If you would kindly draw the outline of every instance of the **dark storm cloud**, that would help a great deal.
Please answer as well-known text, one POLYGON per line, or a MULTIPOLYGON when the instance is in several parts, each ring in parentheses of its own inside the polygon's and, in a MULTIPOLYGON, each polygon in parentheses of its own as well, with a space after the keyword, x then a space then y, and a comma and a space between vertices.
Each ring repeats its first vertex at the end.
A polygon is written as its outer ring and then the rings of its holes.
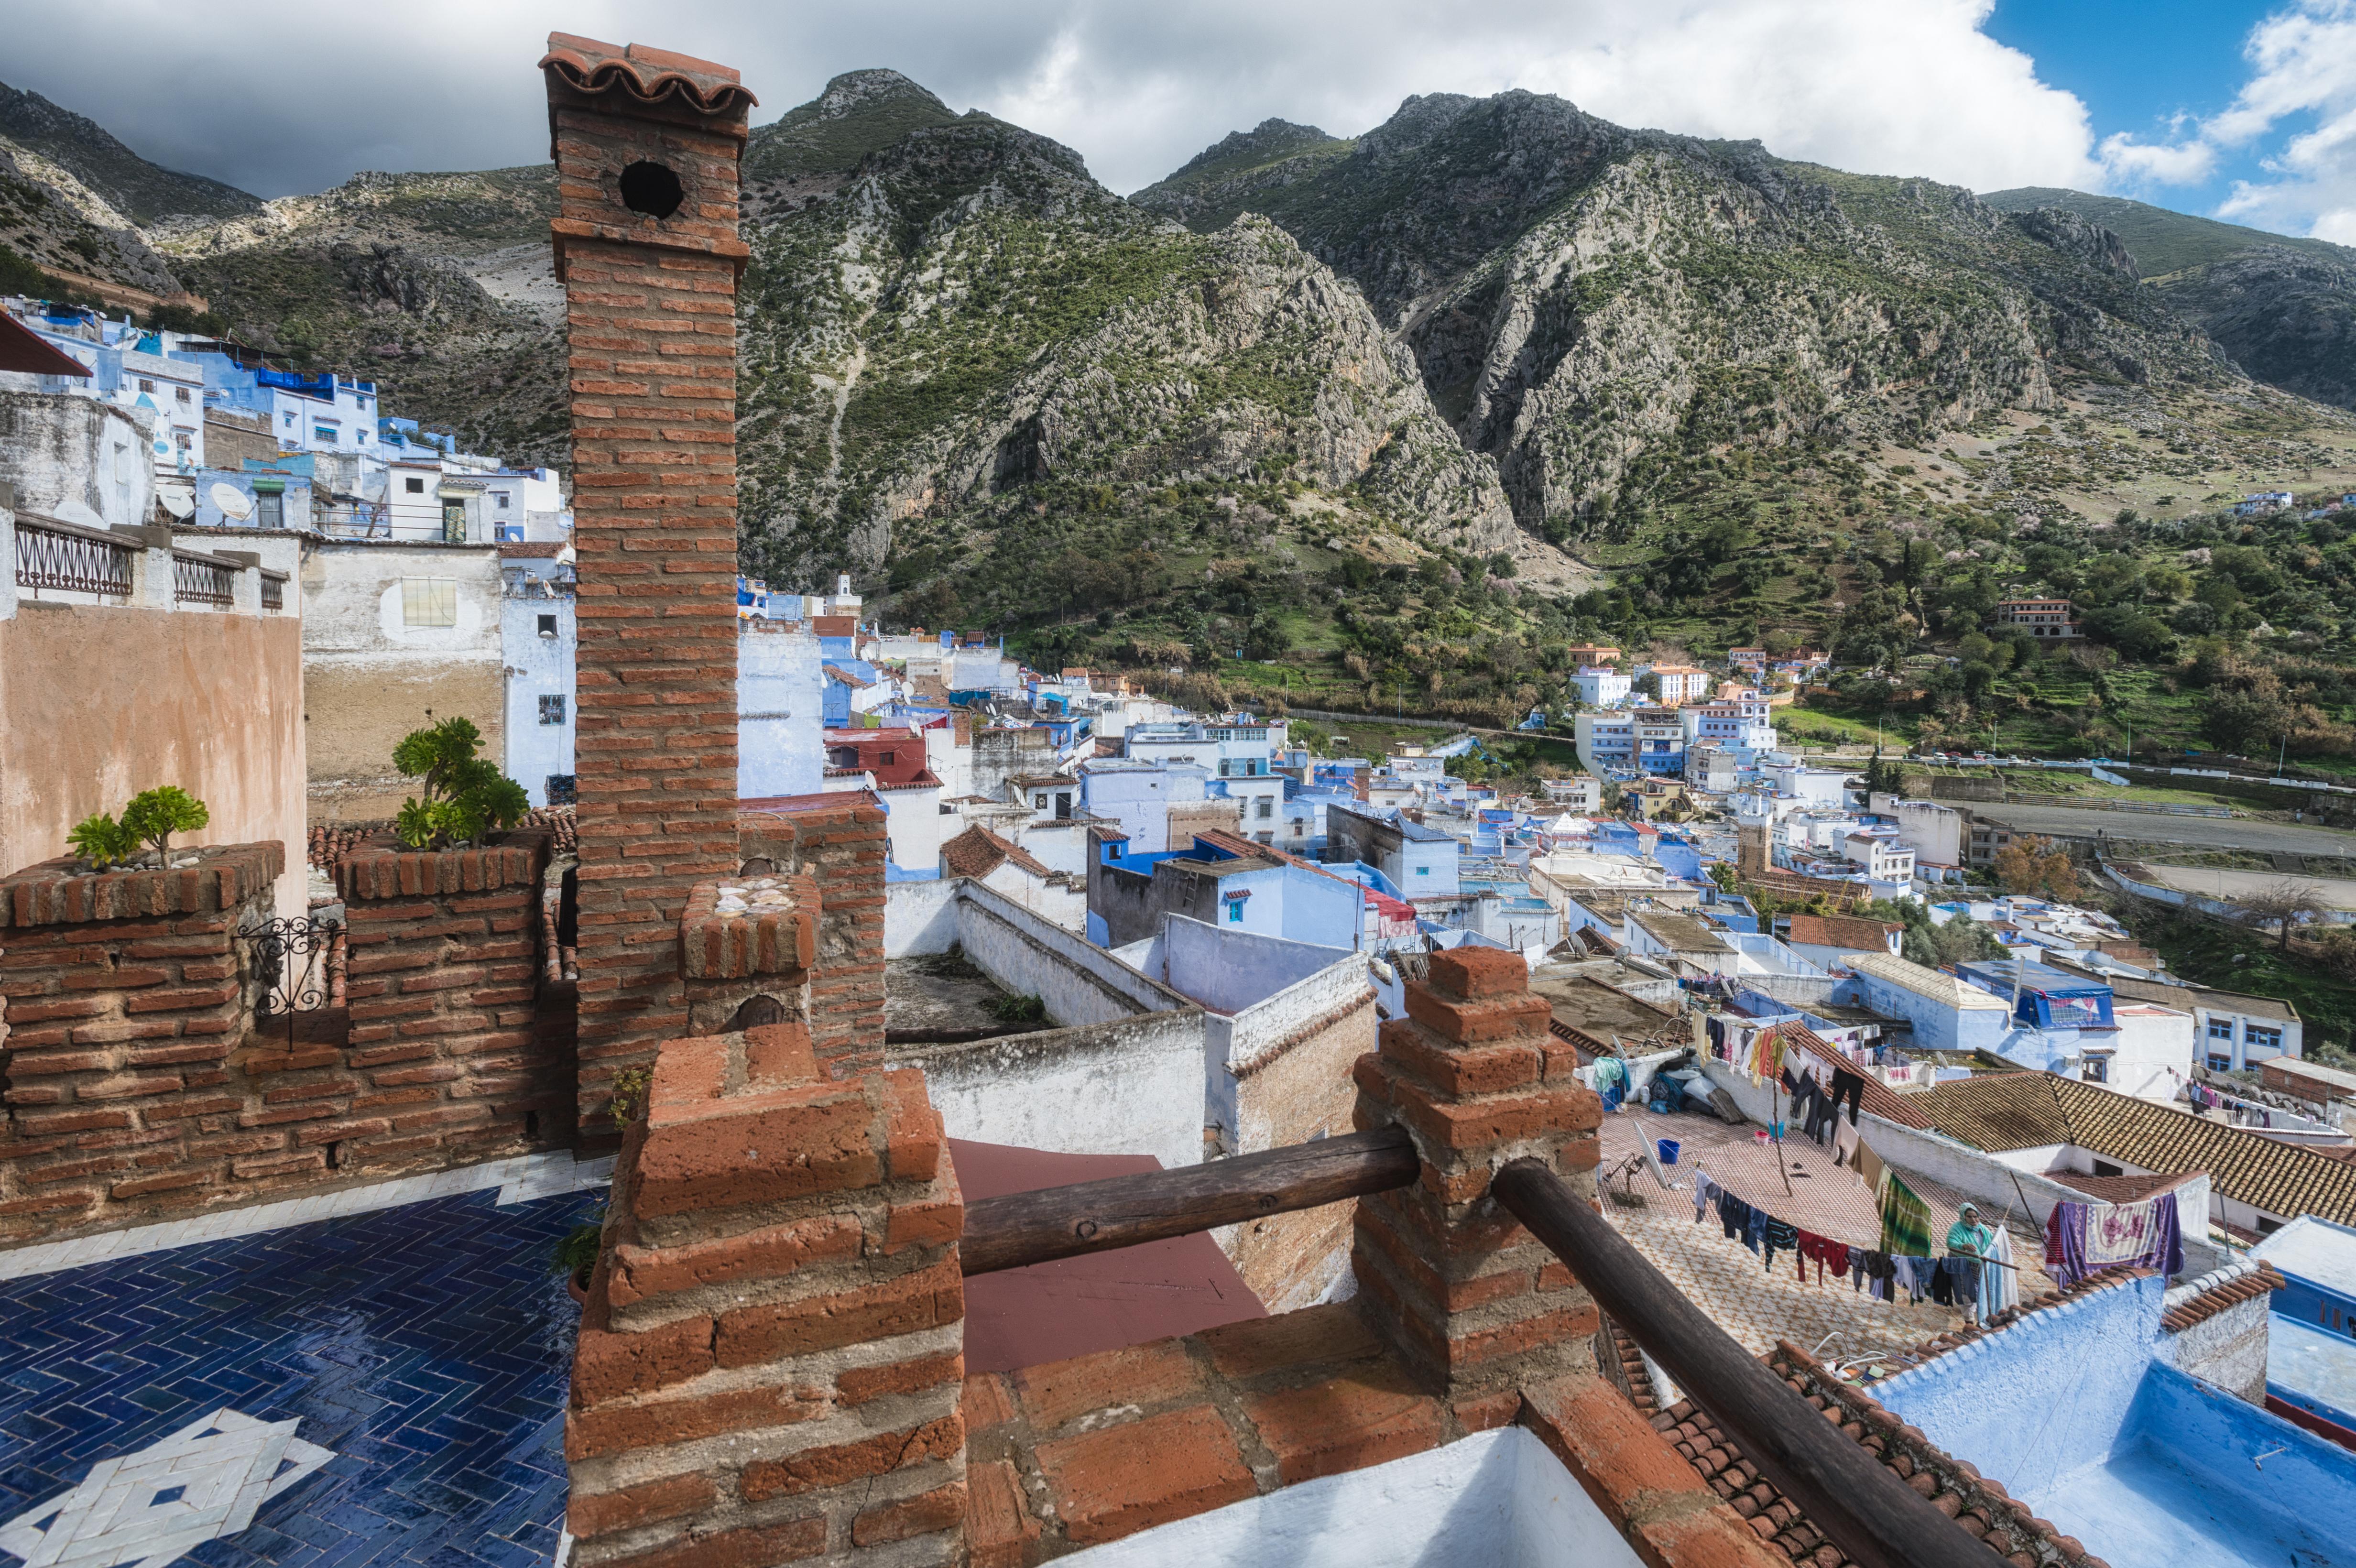
POLYGON ((977 106, 1072 144, 1116 190, 1150 183, 1226 132, 1276 115, 1350 135, 1381 121, 1410 92, 1555 91, 1611 119, 1708 134, 1761 137, 1778 152, 1875 172, 1920 173, 1976 186, 2101 184, 2083 108, 2036 79, 2032 62, 1980 34, 1987 0, 1544 0, 1516 6, 1220 0, 1182 5, 1056 2, 718 5, 419 3, 364 8, 286 0, 221 0, 212 6, 167 6, 154 0, 86 0, 69 5, 0 0, 10 47, 0 78, 95 119, 147 157, 270 196, 324 189, 359 169, 475 169, 545 158, 545 112, 533 64, 551 28, 673 48, 737 66, 772 119, 844 69, 889 65, 921 81, 958 110, 977 106))

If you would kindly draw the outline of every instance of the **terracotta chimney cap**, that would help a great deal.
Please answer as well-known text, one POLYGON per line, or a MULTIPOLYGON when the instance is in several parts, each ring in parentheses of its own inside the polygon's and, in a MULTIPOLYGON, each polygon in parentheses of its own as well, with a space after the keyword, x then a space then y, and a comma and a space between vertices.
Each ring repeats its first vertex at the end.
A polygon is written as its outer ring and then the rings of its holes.
POLYGON ((755 107, 758 100, 742 85, 739 72, 723 65, 636 44, 626 46, 552 31, 539 68, 558 72, 572 87, 590 94, 619 88, 650 105, 676 92, 700 112, 717 115, 755 107))

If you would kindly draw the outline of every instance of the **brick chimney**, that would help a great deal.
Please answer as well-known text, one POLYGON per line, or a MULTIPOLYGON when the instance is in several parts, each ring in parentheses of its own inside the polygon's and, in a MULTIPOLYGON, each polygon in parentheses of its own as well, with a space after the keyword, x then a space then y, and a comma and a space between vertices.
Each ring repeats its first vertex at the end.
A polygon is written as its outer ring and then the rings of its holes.
POLYGON ((1395 1123, 1408 1128, 1423 1164, 1418 1182, 1359 1200, 1353 1264, 1364 1309, 1398 1350, 1474 1430, 1510 1418, 1523 1384, 1592 1367, 1589 1344, 1601 1321, 1592 1299, 1552 1253, 1488 1195, 1491 1178, 1507 1161, 1532 1155, 1550 1162, 1577 1190, 1592 1191, 1601 1112, 1598 1097, 1575 1077, 1577 1049, 1549 1033, 1550 1004, 1527 990, 1527 966, 1518 953, 1467 947, 1430 956, 1428 982, 1406 982, 1407 1018, 1383 1025, 1378 1052, 1359 1059, 1356 1125, 1362 1131, 1395 1123))
POLYGON ((754 99, 729 68, 657 50, 552 33, 543 60, 561 206, 552 228, 557 272, 566 290, 578 592, 579 1058, 584 1123, 605 1113, 615 1071, 650 1061, 657 1043, 690 1031, 677 933, 694 884, 736 871, 734 287, 749 251, 737 237, 738 165, 754 99))

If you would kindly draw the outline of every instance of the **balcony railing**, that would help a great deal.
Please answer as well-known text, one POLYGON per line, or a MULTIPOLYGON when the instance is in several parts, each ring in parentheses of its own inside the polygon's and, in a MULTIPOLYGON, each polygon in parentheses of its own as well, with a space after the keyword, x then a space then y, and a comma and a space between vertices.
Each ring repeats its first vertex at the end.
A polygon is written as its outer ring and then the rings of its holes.
MULTIPOLYGON (((1772 1484, 1860 1568, 1989 1568, 1990 1552, 1757 1360, 1650 1264, 1542 1161, 1526 1157, 1505 1166, 1491 1184, 1494 1199, 1569 1267, 1606 1315, 1636 1339, 1772 1484)), ((1405 1186, 1417 1179, 1419 1159, 1406 1130, 1394 1126, 1226 1160, 980 1200, 969 1205, 961 1250, 962 1272, 972 1275, 1178 1236, 1405 1186)))
POLYGON ((70 592, 127 599, 133 590, 135 547, 115 535, 54 519, 18 515, 15 526, 15 576, 18 588, 70 592))
POLYGON ((200 552, 174 549, 174 598, 178 603, 201 604, 223 608, 233 608, 235 578, 240 564, 200 552))

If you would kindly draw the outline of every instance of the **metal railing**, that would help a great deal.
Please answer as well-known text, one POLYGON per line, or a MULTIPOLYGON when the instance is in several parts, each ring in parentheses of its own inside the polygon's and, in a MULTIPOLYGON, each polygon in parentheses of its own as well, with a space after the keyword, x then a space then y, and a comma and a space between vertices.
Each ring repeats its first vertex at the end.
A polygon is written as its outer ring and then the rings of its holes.
POLYGON ((284 590, 287 579, 285 574, 264 570, 260 575, 260 603, 264 613, 281 613, 284 606, 284 590))
POLYGON ((18 515, 15 526, 15 578, 19 588, 71 592, 125 598, 133 592, 135 547, 114 535, 53 519, 18 515))
POLYGON ((175 549, 174 554, 174 596, 177 603, 203 604, 230 609, 234 603, 234 584, 239 564, 206 554, 175 549))

